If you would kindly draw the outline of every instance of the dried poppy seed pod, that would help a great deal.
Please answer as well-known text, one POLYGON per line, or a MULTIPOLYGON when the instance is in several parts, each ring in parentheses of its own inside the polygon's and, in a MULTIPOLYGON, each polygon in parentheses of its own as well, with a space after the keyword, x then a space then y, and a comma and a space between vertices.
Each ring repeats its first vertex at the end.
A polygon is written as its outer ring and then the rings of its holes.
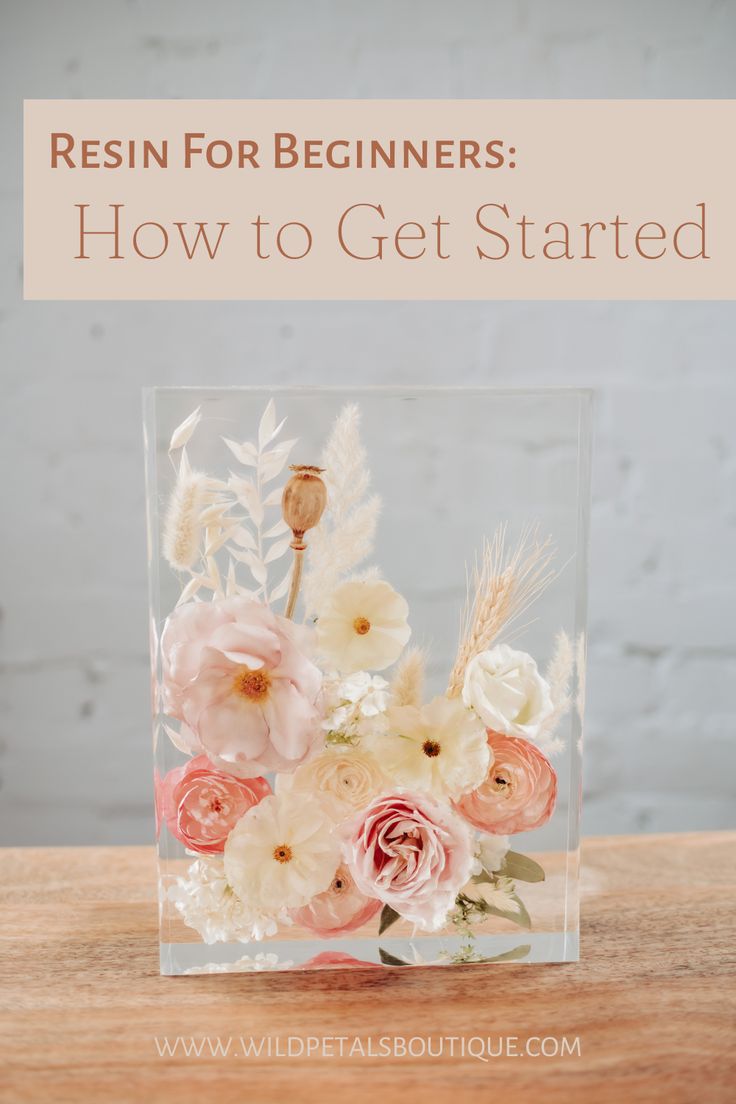
POLYGON ((291 528, 293 538, 290 546, 294 551, 294 561, 290 589, 285 611, 285 616, 289 619, 293 617, 301 580, 304 553, 306 549, 304 534, 319 523, 327 503, 327 491, 321 476, 324 469, 306 465, 292 465, 291 469, 294 473, 285 486, 282 497, 282 515, 287 525, 291 528))
POLYGON ((320 474, 325 470, 314 466, 300 465, 292 465, 291 469, 294 473, 285 486, 282 497, 282 514, 293 535, 292 548, 302 552, 306 546, 304 542, 304 534, 319 523, 327 503, 327 491, 320 474))

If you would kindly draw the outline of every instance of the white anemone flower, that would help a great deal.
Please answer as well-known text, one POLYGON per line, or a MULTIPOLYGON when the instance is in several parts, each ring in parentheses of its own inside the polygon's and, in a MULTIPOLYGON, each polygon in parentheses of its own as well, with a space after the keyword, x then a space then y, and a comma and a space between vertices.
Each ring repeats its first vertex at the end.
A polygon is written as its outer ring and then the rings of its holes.
POLYGON ((408 788, 428 791, 441 798, 456 798, 478 786, 487 776, 491 758, 485 729, 473 712, 465 707, 459 700, 438 697, 422 707, 406 706, 390 708, 387 717, 387 732, 366 741, 384 771, 399 784, 408 788))
POLYGON ((408 622, 408 604, 385 580, 363 580, 349 580, 336 587, 329 601, 320 614, 317 624, 317 641, 319 650, 342 673, 383 670, 396 661, 412 634, 408 622))
POLYGON ((231 832, 224 850, 224 866, 228 880, 240 898, 253 910, 273 914, 282 909, 299 908, 328 887, 339 863, 339 846, 320 802, 298 800, 285 794, 268 796, 246 813, 231 832))

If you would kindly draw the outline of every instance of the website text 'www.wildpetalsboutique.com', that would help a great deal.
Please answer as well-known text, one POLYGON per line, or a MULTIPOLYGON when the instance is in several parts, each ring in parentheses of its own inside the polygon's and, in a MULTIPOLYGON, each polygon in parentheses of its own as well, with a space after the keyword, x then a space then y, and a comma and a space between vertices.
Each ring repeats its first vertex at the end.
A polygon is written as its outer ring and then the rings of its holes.
POLYGON ((387 1035, 375 1037, 349 1036, 286 1036, 248 1036, 154 1037, 155 1046, 160 1058, 229 1059, 381 1059, 469 1059, 485 1062, 498 1058, 582 1058, 580 1037, 554 1036, 413 1036, 387 1035))

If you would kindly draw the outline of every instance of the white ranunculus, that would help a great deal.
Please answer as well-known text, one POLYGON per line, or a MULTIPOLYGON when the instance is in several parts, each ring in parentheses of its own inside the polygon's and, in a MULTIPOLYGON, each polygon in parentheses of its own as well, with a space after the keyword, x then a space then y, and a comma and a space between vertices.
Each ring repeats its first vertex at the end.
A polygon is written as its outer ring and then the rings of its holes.
POLYGON ((463 701, 475 711, 488 728, 506 735, 534 740, 542 724, 554 709, 549 686, 539 673, 536 663, 530 655, 502 644, 475 656, 467 666, 463 689, 463 701))
POLYGON ((330 820, 337 824, 365 806, 380 792, 389 788, 389 784, 377 760, 373 755, 361 748, 337 745, 328 747, 318 756, 304 764, 293 774, 277 775, 276 792, 278 796, 289 794, 293 795, 307 806, 315 802, 321 803, 330 820))

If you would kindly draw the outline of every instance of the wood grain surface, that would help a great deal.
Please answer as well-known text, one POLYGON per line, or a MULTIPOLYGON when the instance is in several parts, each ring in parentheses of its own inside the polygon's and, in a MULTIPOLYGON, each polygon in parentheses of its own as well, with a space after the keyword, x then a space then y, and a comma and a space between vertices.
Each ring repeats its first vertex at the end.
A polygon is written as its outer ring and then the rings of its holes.
POLYGON ((336 1101, 437 1102, 632 1104, 636 1102, 719 1104, 736 1100, 736 953, 733 946, 736 899, 736 832, 590 839, 583 846, 582 962, 568 965, 380 969, 167 978, 159 977, 153 851, 145 848, 14 849, 1 851, 0 929, 3 1069, 0 1100, 9 1104, 134 1102, 331 1104, 336 1101), (495 1051, 501 1037, 518 1037, 508 1045, 522 1055, 480 1059, 451 1053, 446 1041, 442 1057, 364 1056, 242 1057, 237 1046, 240 1036, 275 1037, 357 1037, 366 1049, 384 1035, 432 1040, 433 1051, 448 1037, 489 1037, 495 1051), (159 1056, 156 1040, 201 1039, 234 1039, 228 1056, 159 1056), (524 1052, 530 1038, 580 1039, 580 1054, 533 1057, 524 1052))

